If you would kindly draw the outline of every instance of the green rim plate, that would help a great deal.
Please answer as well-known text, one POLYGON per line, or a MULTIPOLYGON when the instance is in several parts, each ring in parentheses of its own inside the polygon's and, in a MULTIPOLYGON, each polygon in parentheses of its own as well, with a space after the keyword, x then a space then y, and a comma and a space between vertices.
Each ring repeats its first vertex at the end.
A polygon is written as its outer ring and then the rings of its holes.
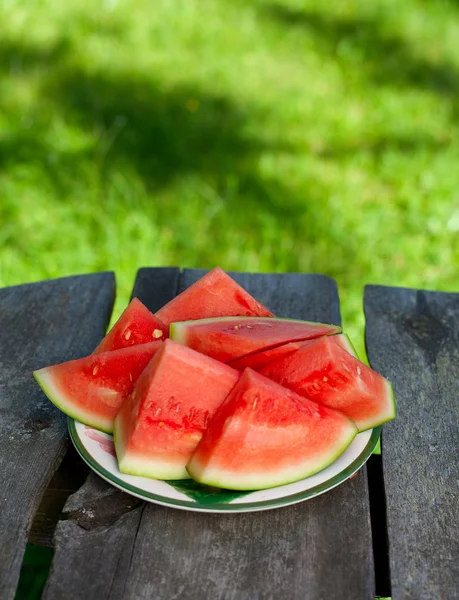
POLYGON ((326 492, 346 481, 363 466, 372 453, 380 437, 381 427, 358 434, 346 451, 324 470, 310 477, 294 483, 265 490, 245 492, 236 492, 203 486, 191 480, 168 482, 127 475, 119 472, 113 448, 113 439, 111 435, 103 433, 69 418, 68 425, 71 439, 77 451, 90 468, 109 483, 125 492, 149 502, 185 510, 215 513, 229 513, 248 512, 272 509, 297 503, 310 499, 326 492))

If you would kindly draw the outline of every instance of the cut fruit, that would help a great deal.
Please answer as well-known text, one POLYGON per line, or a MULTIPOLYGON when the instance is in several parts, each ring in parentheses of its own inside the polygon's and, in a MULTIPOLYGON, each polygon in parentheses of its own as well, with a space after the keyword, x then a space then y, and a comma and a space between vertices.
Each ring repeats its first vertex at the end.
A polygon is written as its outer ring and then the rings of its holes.
POLYGON ((216 267, 160 309, 155 315, 167 326, 174 322, 222 316, 256 316, 269 317, 274 315, 255 299, 235 281, 220 268, 216 267))
POLYGON ((392 387, 390 382, 340 347, 328 337, 323 337, 285 357, 270 363, 259 372, 304 396, 322 404, 339 410, 355 421, 360 432, 369 429, 395 418, 396 410, 392 387))
POLYGON ((351 443, 357 432, 355 424, 341 413, 306 399, 251 370, 247 369, 211 421, 187 467, 188 472, 198 482, 223 488, 239 490, 257 490, 287 484, 307 477, 323 469, 334 461, 351 443))
POLYGON ((164 339, 167 335, 168 328, 136 298, 133 298, 131 302, 111 329, 103 339, 92 354, 97 354, 103 352, 116 350, 122 348, 164 339))
POLYGON ((115 420, 114 437, 120 472, 161 479, 179 479, 188 477, 186 466, 210 419, 238 380, 240 374, 232 368, 167 339, 160 350, 139 379, 132 393, 123 405, 115 420))
MULTIPOLYGON (((266 350, 254 353, 239 359, 228 362, 228 365, 242 372, 246 368, 250 368, 256 371, 260 371, 269 364, 286 357, 292 354, 301 348, 314 342, 314 340, 305 340, 307 341, 291 342, 266 350)), ((357 355, 353 346, 346 334, 338 334, 329 336, 330 342, 336 344, 357 358, 357 355)))
POLYGON ((153 356, 162 346, 164 342, 153 342, 93 355, 34 371, 35 378, 49 399, 63 412, 83 423, 109 433, 113 431, 113 420, 126 396, 131 392, 136 381, 153 356))
POLYGON ((262 350, 285 344, 292 341, 304 340, 337 333, 341 331, 340 327, 332 325, 298 320, 254 317, 221 317, 215 318, 181 322, 172 324, 170 330, 171 338, 193 349, 223 362, 228 362, 262 350))

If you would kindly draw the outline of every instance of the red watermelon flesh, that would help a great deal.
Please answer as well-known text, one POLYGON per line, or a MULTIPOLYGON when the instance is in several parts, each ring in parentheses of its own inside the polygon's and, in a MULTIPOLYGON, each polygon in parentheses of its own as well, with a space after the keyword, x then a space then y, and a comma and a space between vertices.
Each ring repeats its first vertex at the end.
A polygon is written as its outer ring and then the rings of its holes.
POLYGON ((272 313, 245 290, 233 279, 220 268, 216 267, 160 309, 156 314, 157 318, 168 326, 173 322, 184 321, 223 316, 249 316, 272 317, 272 313))
POLYGON ((246 490, 262 489, 287 484, 307 477, 321 470, 333 462, 351 443, 357 432, 355 424, 341 413, 308 400, 247 368, 229 395, 217 411, 205 432, 187 467, 189 474, 198 482, 227 489, 246 490))
POLYGON ((355 421, 360 432, 369 429, 395 418, 396 408, 391 384, 386 379, 331 341, 329 337, 323 337, 289 355, 262 368, 261 373, 277 382, 314 401, 341 411, 355 421))
POLYGON ((293 341, 311 339, 320 336, 335 334, 341 331, 340 327, 332 325, 297 320, 255 317, 220 317, 211 319, 173 323, 170 329, 171 338, 193 349, 223 362, 227 362, 267 349, 293 341))
MULTIPOLYGON (((254 353, 239 359, 228 362, 228 365, 242 372, 246 368, 250 368, 256 371, 259 371, 271 363, 286 357, 303 347, 311 344, 315 340, 305 340, 307 341, 291 342, 266 350, 254 353)), ((336 344, 357 358, 355 350, 347 335, 345 334, 337 334, 329 337, 331 343, 336 344)))
POLYGON ((118 320, 96 348, 94 354, 102 352, 116 350, 122 348, 164 339, 167 335, 168 328, 152 313, 148 310, 140 300, 133 298, 118 320))
POLYGON ((160 479, 179 479, 188 477, 186 466, 208 423, 216 410, 236 383, 240 374, 234 369, 170 340, 166 340, 161 349, 139 379, 132 394, 123 405, 115 420, 114 437, 120 472, 160 479))
POLYGON ((34 372, 34 376, 49 399, 66 414, 85 424, 109 433, 113 431, 113 420, 119 408, 126 397, 132 390, 136 380, 155 354, 162 346, 163 342, 152 342, 102 353, 44 368, 34 372))

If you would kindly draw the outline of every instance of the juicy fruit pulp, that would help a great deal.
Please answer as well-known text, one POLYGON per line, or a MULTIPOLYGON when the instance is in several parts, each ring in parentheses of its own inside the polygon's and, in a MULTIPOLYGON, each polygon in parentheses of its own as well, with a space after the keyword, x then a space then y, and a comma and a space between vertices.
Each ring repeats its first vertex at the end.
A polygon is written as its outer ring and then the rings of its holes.
POLYGON ((284 386, 314 401, 341 411, 354 421, 361 432, 395 418, 395 404, 391 385, 387 380, 334 343, 328 338, 323 337, 289 355, 262 368, 261 373, 284 386))
POLYGON ((121 472, 162 479, 178 479, 188 477, 185 467, 212 416, 239 378, 239 373, 230 367, 167 339, 162 348, 141 375, 133 392, 120 409, 115 421, 115 446, 121 472))
POLYGON ((164 342, 153 342, 116 350, 92 355, 34 371, 34 376, 48 397, 61 411, 83 423, 94 427, 108 433, 112 433, 114 417, 125 398, 132 390, 136 380, 155 354, 162 346, 164 342))
POLYGON ((226 273, 221 268, 216 267, 160 309, 156 314, 157 318, 168 326, 173 322, 183 321, 222 316, 252 316, 269 317, 273 315, 270 311, 254 298, 226 273))
POLYGON ((270 318, 236 317, 220 317, 216 318, 176 323, 171 324, 171 338, 193 349, 223 362, 228 362, 258 351, 274 347, 292 341, 310 339, 339 332, 341 328, 337 326, 298 320, 270 318))
MULTIPOLYGON (((289 356, 301 348, 310 345, 315 340, 305 340, 307 341, 291 342, 266 350, 257 352, 236 360, 231 361, 227 364, 236 369, 242 371, 247 367, 256 371, 260 371, 269 364, 282 358, 289 356)), ((338 334, 329 336, 330 342, 336 344, 349 353, 357 358, 355 350, 346 334, 338 334)))
POLYGON ((217 411, 201 440, 187 467, 191 476, 198 482, 229 489, 249 490, 275 487, 307 477, 323 469, 336 459, 352 441, 357 432, 355 424, 341 413, 307 400, 247 368, 235 387, 217 411))
POLYGON ((122 348, 164 339, 167 335, 167 327, 136 298, 133 298, 118 320, 96 348, 94 354, 102 352, 116 350, 122 348))

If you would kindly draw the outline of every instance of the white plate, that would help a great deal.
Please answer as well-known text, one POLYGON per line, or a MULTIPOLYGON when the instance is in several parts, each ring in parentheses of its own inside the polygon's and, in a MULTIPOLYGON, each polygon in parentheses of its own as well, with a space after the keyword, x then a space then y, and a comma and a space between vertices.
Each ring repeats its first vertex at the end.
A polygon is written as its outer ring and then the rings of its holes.
POLYGON ((119 471, 113 444, 113 437, 69 418, 68 423, 71 438, 78 452, 86 463, 101 477, 116 487, 143 500, 179 509, 215 513, 233 513, 266 510, 297 503, 317 496, 339 485, 360 469, 372 453, 380 436, 381 427, 358 434, 351 444, 341 456, 325 469, 314 475, 294 483, 260 491, 240 492, 213 488, 199 484, 191 480, 165 481, 123 474, 119 471))

